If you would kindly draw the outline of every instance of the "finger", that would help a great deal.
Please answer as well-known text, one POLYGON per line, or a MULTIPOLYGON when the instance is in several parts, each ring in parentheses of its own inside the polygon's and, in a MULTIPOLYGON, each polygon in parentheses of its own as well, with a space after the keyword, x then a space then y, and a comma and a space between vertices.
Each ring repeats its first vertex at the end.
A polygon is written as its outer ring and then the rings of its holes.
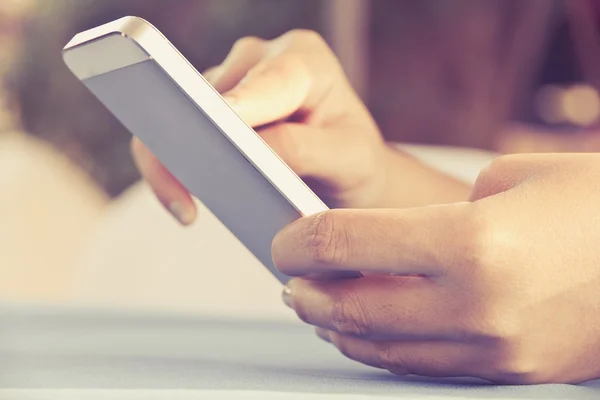
POLYGON ((260 126, 289 117, 299 110, 311 107, 317 94, 324 89, 313 84, 313 78, 310 71, 300 57, 285 54, 280 56, 265 59, 252 68, 237 86, 223 95, 233 109, 251 126, 260 126))
POLYGON ((345 356, 350 359, 372 367, 381 369, 385 368, 381 364, 377 345, 371 342, 355 338, 343 336, 333 332, 321 329, 316 333, 326 341, 332 344, 345 356))
POLYGON ((404 340, 448 340, 457 341, 470 339, 468 327, 470 326, 458 301, 454 299, 453 293, 426 278, 414 277, 371 276, 348 280, 320 281, 300 279, 291 279, 286 288, 286 303, 294 309, 300 319, 309 324, 348 336, 377 341, 404 340))
MULTIPOLYGON (((471 200, 476 201, 491 196, 497 195, 515 189, 525 182, 532 182, 544 179, 548 171, 554 171, 557 162, 563 156, 569 155, 545 154, 513 154, 503 156, 496 158, 480 172, 472 191, 471 200)), ((567 174, 568 165, 561 164, 561 169, 567 174)))
POLYGON ((364 139, 356 138, 357 133, 363 136, 363 132, 343 130, 323 130, 302 124, 292 123, 281 123, 268 126, 257 131, 260 135, 271 148, 300 176, 316 178, 328 182, 345 182, 349 174, 360 175, 359 173, 354 174, 353 170, 366 167, 370 163, 376 160, 361 159, 360 163, 355 162, 364 152, 364 139), (344 151, 338 151, 343 145, 344 151))
POLYGON ((469 344, 446 342, 407 342, 375 343, 330 332, 329 337, 332 343, 345 355, 349 358, 367 365, 384 368, 397 375, 414 375, 430 377, 480 377, 482 372, 477 366, 476 360, 480 358, 475 350, 469 344))
POLYGON ((206 81, 210 83, 214 87, 213 83, 220 73, 220 66, 214 66, 207 69, 203 72, 202 71, 202 75, 206 81))
POLYGON ((188 191, 162 164, 144 144, 135 137, 131 143, 132 152, 137 166, 145 180, 146 180, 163 206, 183 225, 189 225, 193 223, 197 215, 196 207, 188 191))
POLYGON ((289 276, 302 276, 314 273, 333 271, 357 271, 412 275, 439 276, 451 273, 459 277, 465 266, 464 260, 471 256, 471 242, 476 234, 476 226, 479 222, 471 208, 471 203, 457 203, 410 209, 384 210, 333 210, 302 218, 285 227, 274 239, 272 247, 273 260, 280 271, 289 276))
POLYGON ((327 330, 323 328, 317 328, 319 327, 315 328, 315 332, 319 338, 329 343, 331 343, 331 340, 329 334, 330 331, 327 330))
POLYGON ((223 93, 229 91, 237 85, 246 75, 265 55, 267 51, 267 42, 259 38, 253 37, 246 37, 237 41, 233 46, 230 52, 221 65, 212 69, 207 78, 205 72, 205 77, 218 92, 223 93))

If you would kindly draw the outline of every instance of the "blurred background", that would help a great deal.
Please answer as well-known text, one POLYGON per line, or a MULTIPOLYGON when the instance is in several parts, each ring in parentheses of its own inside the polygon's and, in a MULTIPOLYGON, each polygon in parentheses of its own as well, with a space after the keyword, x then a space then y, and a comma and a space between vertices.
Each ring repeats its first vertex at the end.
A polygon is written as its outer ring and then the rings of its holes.
POLYGON ((139 15, 157 26, 200 71, 220 63, 236 39, 249 34, 271 39, 295 27, 320 31, 338 55, 353 84, 371 110, 388 141, 473 148, 503 153, 600 151, 600 0, 135 0, 1 0, 0 5, 0 75, 3 84, 0 93, 0 299, 65 300, 73 293, 79 253, 108 208, 140 180, 129 153, 129 135, 66 69, 61 60, 61 48, 75 33, 126 15, 139 15))

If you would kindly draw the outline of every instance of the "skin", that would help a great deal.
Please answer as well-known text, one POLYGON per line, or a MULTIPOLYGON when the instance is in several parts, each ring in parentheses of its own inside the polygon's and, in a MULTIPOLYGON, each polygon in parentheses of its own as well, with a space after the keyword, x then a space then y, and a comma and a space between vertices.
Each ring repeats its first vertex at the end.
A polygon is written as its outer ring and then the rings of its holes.
MULTIPOLYGON (((373 119, 348 82, 337 59, 321 37, 311 31, 292 31, 273 41, 249 37, 238 41, 222 64, 206 72, 204 76, 247 123, 253 126, 262 137, 296 173, 307 180, 318 195, 332 207, 350 207, 357 208, 418 206, 466 199, 470 190, 467 186, 422 165, 408 156, 386 145, 373 119)), ((133 139, 132 149, 139 169, 162 203, 185 225, 195 220, 195 208, 188 191, 169 173, 142 143, 133 139)))
MULTIPOLYGON (((547 382, 580 382, 600 377, 600 255, 595 242, 600 233, 596 207, 600 202, 600 154, 503 156, 495 160, 480 176, 473 189, 429 169, 385 144, 374 122, 346 80, 334 56, 322 39, 312 32, 294 31, 270 42, 248 37, 238 42, 224 63, 208 72, 206 77, 297 173, 312 182, 316 191, 337 209, 298 220, 283 230, 273 241, 273 258, 280 271, 294 277, 284 291, 284 301, 307 323, 317 327, 317 333, 351 359, 401 375, 412 374, 436 377, 473 376, 499 383, 528 384, 547 382), (355 272, 353 279, 315 280, 315 276, 328 276, 332 273, 355 272)), ((162 202, 185 224, 192 223, 196 214, 189 194, 139 142, 133 141, 133 151, 141 171, 162 202)))

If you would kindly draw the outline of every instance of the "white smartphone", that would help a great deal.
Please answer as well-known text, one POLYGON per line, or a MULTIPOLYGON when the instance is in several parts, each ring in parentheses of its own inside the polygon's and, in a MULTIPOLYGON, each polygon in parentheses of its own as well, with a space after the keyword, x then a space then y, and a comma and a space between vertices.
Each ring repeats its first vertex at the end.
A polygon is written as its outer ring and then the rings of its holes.
POLYGON ((126 17, 76 35, 65 47, 63 57, 67 66, 131 133, 140 139, 187 189, 208 207, 223 224, 283 283, 288 279, 276 269, 271 258, 271 243, 275 235, 286 225, 300 217, 325 211, 327 207, 310 189, 228 105, 219 94, 158 30, 145 20, 135 17, 126 17))

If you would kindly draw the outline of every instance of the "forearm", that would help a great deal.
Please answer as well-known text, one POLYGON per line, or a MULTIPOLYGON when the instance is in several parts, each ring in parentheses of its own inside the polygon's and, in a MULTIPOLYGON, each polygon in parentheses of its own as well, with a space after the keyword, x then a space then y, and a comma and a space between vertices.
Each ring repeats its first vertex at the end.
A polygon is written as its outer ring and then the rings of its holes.
POLYGON ((400 151, 388 145, 387 158, 387 165, 383 195, 376 206, 380 208, 399 208, 414 207, 463 201, 469 198, 471 187, 468 185, 425 165, 411 156, 400 151))

